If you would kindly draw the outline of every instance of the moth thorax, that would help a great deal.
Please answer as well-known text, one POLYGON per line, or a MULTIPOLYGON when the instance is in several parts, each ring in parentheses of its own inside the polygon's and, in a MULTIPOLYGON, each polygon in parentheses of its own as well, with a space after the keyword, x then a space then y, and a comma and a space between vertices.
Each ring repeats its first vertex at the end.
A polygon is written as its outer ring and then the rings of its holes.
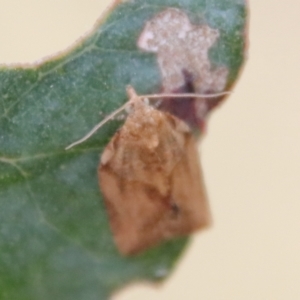
POLYGON ((145 143, 146 147, 153 148, 157 147, 159 140, 158 134, 163 123, 164 119, 164 114, 152 108, 147 105, 144 105, 138 109, 133 113, 129 116, 124 126, 124 133, 126 133, 128 139, 133 140, 131 141, 137 140, 141 143, 145 143))

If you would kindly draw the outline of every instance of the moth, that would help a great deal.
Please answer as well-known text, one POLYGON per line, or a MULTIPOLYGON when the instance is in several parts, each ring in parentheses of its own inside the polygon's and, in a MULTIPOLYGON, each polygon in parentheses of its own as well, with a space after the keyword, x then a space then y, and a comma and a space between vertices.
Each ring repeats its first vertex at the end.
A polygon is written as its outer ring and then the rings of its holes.
POLYGON ((128 103, 95 127, 86 137, 72 144, 68 148, 85 140, 106 122, 122 110, 125 106, 130 108, 129 114, 123 126, 115 134, 102 153, 98 169, 99 185, 103 195, 115 243, 121 254, 126 255, 137 254, 166 240, 189 234, 197 230, 204 228, 210 224, 211 216, 199 161, 196 141, 189 127, 185 122, 166 112, 162 112, 147 104, 145 99, 152 96, 138 96, 131 86, 127 90, 130 99, 128 103))

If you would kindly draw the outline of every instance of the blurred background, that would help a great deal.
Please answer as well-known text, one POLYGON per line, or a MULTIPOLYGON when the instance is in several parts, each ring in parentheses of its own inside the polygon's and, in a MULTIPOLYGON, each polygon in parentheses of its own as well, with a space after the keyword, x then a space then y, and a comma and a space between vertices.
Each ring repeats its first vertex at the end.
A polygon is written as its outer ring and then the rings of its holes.
MULTIPOLYGON (((194 236, 192 243, 179 262, 172 276, 162 285, 158 287, 142 284, 130 286, 115 295, 114 300, 156 299, 161 300, 201 299, 210 300, 266 300, 300 300, 300 294, 300 94, 300 25, 299 21, 300 1, 296 0, 250 0, 250 44, 248 61, 233 93, 225 104, 212 115, 208 127, 208 132, 201 145, 201 157, 214 219, 213 228, 194 236)), ((81 36, 92 28, 104 7, 108 4, 109 0, 0 0, 0 63, 29 63, 66 49, 81 36)))

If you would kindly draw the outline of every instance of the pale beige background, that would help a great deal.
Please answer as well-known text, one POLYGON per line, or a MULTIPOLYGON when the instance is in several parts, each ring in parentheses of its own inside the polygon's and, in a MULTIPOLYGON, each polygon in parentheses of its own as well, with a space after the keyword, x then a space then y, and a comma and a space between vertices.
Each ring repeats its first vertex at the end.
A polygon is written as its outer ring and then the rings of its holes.
MULTIPOLYGON (((210 121, 207 135, 202 144, 202 160, 214 217, 214 225, 212 229, 195 237, 191 246, 185 254, 170 279, 159 289, 141 285, 128 289, 116 296, 115 300, 155 299, 160 300, 202 299, 207 300, 300 300, 300 126, 300 0, 251 0, 250 45, 249 60, 234 93, 223 107, 214 114, 210 121)), ((65 48, 85 32, 91 28, 107 1, 93 0, 0 0, 0 63, 11 62, 27 62, 38 59, 65 48)))

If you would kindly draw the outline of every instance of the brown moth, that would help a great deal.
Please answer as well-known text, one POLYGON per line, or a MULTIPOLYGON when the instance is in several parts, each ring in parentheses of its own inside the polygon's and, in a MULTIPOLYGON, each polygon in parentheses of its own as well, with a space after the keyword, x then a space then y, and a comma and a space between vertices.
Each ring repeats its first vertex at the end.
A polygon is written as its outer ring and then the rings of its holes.
MULTIPOLYGON (((159 111, 144 102, 146 97, 157 98, 162 95, 138 96, 130 86, 128 90, 129 102, 123 106, 97 125, 83 138, 67 147, 67 149, 86 140, 101 126, 127 106, 132 109, 121 129, 115 134, 102 153, 98 169, 99 185, 103 194, 115 242, 121 254, 130 255, 139 253, 165 240, 189 234, 210 224, 211 216, 198 157, 197 146, 195 139, 189 127, 185 122, 166 112, 159 111)), ((179 97, 191 97, 190 93, 179 97)))
POLYGON ((122 128, 116 133, 103 152, 98 169, 99 183, 105 200, 116 245, 123 255, 135 254, 157 244, 162 241, 187 234, 208 225, 210 221, 210 213, 199 163, 196 142, 188 126, 184 122, 173 116, 155 109, 144 103, 142 99, 131 91, 132 110, 122 128))

